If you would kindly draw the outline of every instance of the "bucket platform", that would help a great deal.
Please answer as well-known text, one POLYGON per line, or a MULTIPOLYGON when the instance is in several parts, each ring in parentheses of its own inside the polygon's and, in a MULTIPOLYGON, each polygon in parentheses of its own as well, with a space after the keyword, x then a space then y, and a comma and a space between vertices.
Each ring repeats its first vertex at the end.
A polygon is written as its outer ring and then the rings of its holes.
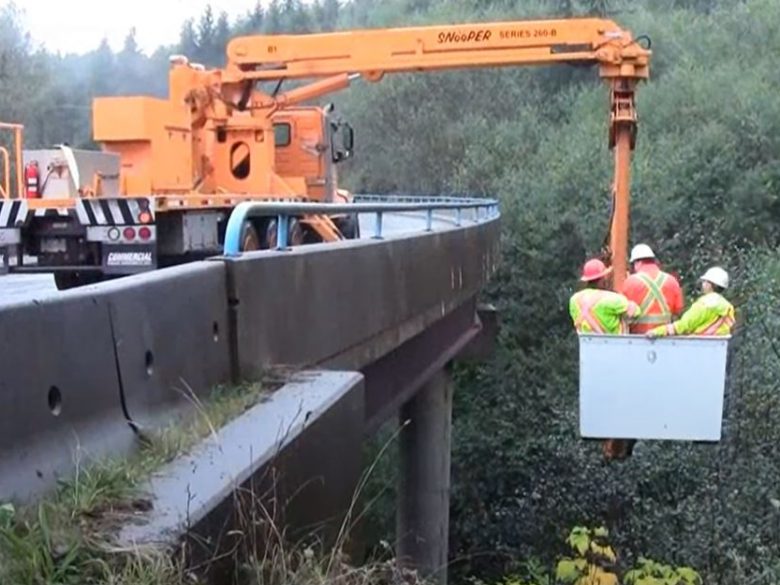
POLYGON ((715 337, 670 337, 651 339, 638 335, 598 335, 580 334, 579 339, 580 361, 580 433, 583 438, 695 441, 719 441, 721 437, 726 370, 729 336, 715 337))

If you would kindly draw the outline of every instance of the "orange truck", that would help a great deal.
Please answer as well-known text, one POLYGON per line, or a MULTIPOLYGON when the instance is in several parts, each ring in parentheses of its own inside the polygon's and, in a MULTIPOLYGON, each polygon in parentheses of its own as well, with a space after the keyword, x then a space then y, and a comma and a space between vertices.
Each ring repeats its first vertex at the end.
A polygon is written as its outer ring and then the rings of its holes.
MULTIPOLYGON (((351 201, 351 195, 338 187, 337 165, 353 156, 354 130, 334 113, 333 106, 319 107, 304 104, 346 88, 357 78, 376 83, 388 73, 421 72, 465 68, 565 64, 592 64, 610 85, 610 145, 615 151, 614 200, 610 247, 616 275, 624 274, 628 233, 628 189, 631 151, 636 137, 635 86, 648 76, 650 50, 611 20, 586 18, 536 21, 517 21, 363 30, 301 35, 260 35, 234 38, 228 45, 225 69, 207 69, 180 56, 171 57, 168 99, 145 97, 103 97, 93 100, 93 132, 102 152, 79 151, 63 147, 14 155, 1 150, 5 164, 3 199, 0 203, 0 245, 10 272, 54 272, 58 287, 63 288, 195 259, 221 252, 227 218, 238 202, 278 200, 330 202, 351 201), (11 187, 15 159, 17 194, 11 187), (281 92, 283 83, 296 82, 297 86, 281 92)), ((295 244, 360 237, 356 214, 337 217, 318 215, 300 216, 289 223, 288 242, 295 244)), ((275 218, 250 219, 242 229, 242 249, 249 250, 274 246, 275 218)), ((19 149, 21 129, 5 126, 18 134, 16 144, 19 149)))

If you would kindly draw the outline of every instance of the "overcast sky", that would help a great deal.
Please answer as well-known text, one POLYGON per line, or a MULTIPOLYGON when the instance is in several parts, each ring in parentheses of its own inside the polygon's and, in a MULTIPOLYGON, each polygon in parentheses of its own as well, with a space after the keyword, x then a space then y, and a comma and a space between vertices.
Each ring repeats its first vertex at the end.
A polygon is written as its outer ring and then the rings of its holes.
MULTIPOLYGON (((136 38, 142 50, 150 52, 161 44, 174 43, 178 38, 181 24, 189 17, 197 17, 210 2, 216 15, 223 10, 227 12, 232 23, 237 15, 242 15, 255 6, 257 0, 39 0, 16 0, 16 4, 24 11, 24 24, 36 42, 55 52, 85 52, 96 48, 104 36, 115 50, 121 49, 124 39, 131 27, 136 27, 136 38)), ((0 0, 0 4, 5 4, 7 0, 0 0)))

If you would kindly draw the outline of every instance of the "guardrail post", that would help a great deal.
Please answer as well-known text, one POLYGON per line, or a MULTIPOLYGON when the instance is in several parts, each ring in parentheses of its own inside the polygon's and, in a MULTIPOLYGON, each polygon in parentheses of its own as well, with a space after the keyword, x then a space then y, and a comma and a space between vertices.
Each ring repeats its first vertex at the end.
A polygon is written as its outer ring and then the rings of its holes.
POLYGON ((383 213, 380 211, 376 212, 375 227, 375 233, 373 237, 375 239, 383 239, 382 232, 382 227, 383 213))
POLYGON ((426 230, 427 231, 432 231, 433 227, 433 208, 429 208, 427 211, 426 230))
POLYGON ((459 228, 462 224, 462 209, 458 206, 456 213, 456 224, 459 228))
POLYGON ((289 216, 285 214, 280 214, 277 219, 277 250, 282 251, 288 249, 288 238, 289 216))

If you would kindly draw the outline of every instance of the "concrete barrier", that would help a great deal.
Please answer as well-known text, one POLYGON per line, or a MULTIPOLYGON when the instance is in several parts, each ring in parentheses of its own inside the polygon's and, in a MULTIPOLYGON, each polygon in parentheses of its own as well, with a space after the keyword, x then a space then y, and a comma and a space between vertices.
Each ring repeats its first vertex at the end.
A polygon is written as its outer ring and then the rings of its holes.
POLYGON ((97 298, 85 291, 74 291, 55 299, 28 302, 4 307, 0 313, 0 391, 3 406, 0 410, 0 501, 17 501, 30 499, 53 486, 60 475, 70 476, 79 462, 84 463, 89 459, 123 451, 133 443, 134 435, 128 426, 122 408, 107 299, 97 298))
POLYGON ((316 534, 324 543, 333 542, 351 505, 362 467, 362 446, 363 379, 360 374, 348 372, 307 372, 299 375, 271 396, 221 429, 217 436, 206 439, 189 454, 171 463, 154 475, 143 491, 150 496, 151 510, 135 517, 120 532, 118 545, 130 548, 147 545, 174 547, 186 542, 189 562, 194 566, 207 566, 212 580, 222 582, 213 575, 224 568, 215 558, 231 563, 230 551, 243 552, 246 547, 261 548, 275 543, 277 534, 285 533, 285 546, 301 537, 316 534))
POLYGON ((493 243, 498 237, 498 221, 491 221, 464 228, 398 238, 380 242, 351 241, 319 246, 310 246, 285 252, 261 252, 227 260, 230 302, 234 312, 235 334, 234 342, 238 371, 242 377, 253 377, 271 364, 284 364, 302 367, 317 365, 353 369, 359 369, 408 340, 476 294, 489 275, 493 243))
POLYGON ((134 435, 128 421, 142 427, 155 426, 191 402, 188 393, 201 397, 215 385, 240 377, 255 378, 270 366, 283 365, 367 371, 369 397, 366 417, 376 425, 423 383, 433 367, 439 367, 476 335, 473 300, 496 266, 497 220, 453 229, 376 241, 353 241, 303 247, 287 252, 260 252, 237 258, 194 263, 69 291, 38 301, 6 306, 0 312, 3 335, 0 341, 0 390, 5 406, 0 412, 0 500, 33 495, 54 485, 57 475, 74 471, 74 457, 123 453, 133 445, 134 435), (403 377, 392 374, 404 366, 403 377))
POLYGON ((226 272, 223 264, 210 262, 198 262, 104 283, 90 288, 93 295, 110 306, 113 333, 116 346, 121 386, 128 412, 133 421, 141 426, 154 426, 171 416, 171 408, 190 404, 193 396, 205 396, 215 385, 230 381, 229 329, 226 290, 226 272))

